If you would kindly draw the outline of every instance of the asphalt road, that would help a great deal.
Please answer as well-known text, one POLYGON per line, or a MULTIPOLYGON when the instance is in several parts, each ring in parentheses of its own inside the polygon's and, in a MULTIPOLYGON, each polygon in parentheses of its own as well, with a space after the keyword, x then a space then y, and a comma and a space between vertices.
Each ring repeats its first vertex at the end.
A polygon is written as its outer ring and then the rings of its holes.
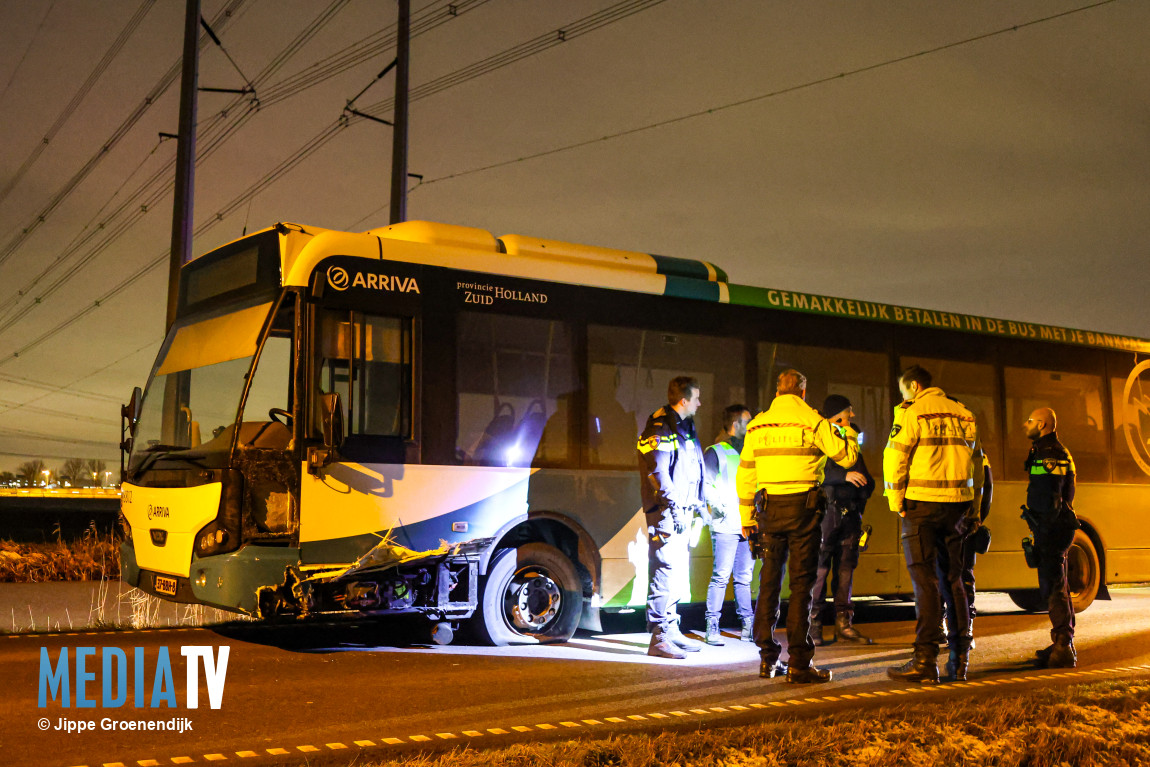
POLYGON ((34 635, 0 638, 0 675, 7 691, 0 699, 0 762, 16 765, 165 765, 187 763, 347 763, 406 750, 505 744, 515 740, 582 737, 653 727, 691 727, 846 707, 900 703, 917 698, 978 694, 1023 685, 1052 684, 1150 672, 1150 589, 1115 590, 1113 601, 1098 601, 1080 617, 1078 628, 1079 669, 1072 675, 1033 670, 1028 659, 1049 641, 1047 617, 1019 613, 1004 595, 981 594, 969 684, 930 686, 896 684, 885 677, 885 669, 909 657, 914 610, 908 605, 861 604, 858 624, 877 643, 866 647, 833 645, 818 649, 816 663, 835 672, 830 685, 802 686, 757 679, 757 649, 734 638, 678 662, 646 657, 646 638, 632 616, 614 620, 616 633, 580 636, 565 645, 544 647, 392 646, 379 628, 328 625, 34 635), (185 660, 181 646, 230 647, 221 706, 211 710, 202 667, 199 672, 199 708, 187 709, 185 660), (42 647, 54 665, 62 647, 69 647, 71 708, 63 708, 58 699, 38 705, 42 647), (124 707, 104 707, 103 648, 122 648, 128 658, 124 707), (156 677, 157 659, 163 646, 169 649, 176 708, 148 707, 156 677), (191 732, 102 730, 102 721, 176 720, 190 720, 191 732), (94 707, 77 709, 76 647, 95 647, 87 666, 86 696, 94 707), (143 648, 142 708, 134 708, 136 677, 133 661, 135 647, 143 648), (61 722, 95 722, 93 732, 56 731, 61 722))

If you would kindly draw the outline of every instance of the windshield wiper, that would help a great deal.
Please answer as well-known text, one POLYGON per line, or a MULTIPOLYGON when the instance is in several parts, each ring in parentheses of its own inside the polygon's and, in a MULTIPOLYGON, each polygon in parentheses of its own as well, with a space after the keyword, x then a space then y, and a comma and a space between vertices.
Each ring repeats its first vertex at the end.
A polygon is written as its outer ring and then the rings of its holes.
POLYGON ((207 466, 194 458, 179 455, 176 451, 190 449, 171 445, 163 445, 157 444, 144 449, 146 454, 140 465, 132 471, 132 478, 138 477, 161 458, 175 459, 192 465, 198 468, 207 468, 207 466))

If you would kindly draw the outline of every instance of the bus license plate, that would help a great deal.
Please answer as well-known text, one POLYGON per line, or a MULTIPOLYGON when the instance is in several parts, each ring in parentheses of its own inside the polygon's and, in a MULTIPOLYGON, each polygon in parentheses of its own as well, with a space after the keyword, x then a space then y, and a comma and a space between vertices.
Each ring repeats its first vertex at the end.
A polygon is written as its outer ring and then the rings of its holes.
POLYGON ((177 592, 177 579, 158 575, 154 575, 154 587, 157 592, 163 594, 170 596, 175 596, 177 592))

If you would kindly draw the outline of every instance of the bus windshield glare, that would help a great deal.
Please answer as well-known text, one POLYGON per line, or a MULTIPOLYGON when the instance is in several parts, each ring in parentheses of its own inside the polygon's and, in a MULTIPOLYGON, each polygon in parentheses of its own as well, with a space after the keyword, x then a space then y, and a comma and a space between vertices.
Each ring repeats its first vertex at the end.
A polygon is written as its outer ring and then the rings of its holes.
POLYGON ((129 473, 136 472, 160 455, 186 450, 185 457, 207 466, 221 466, 226 459, 240 399, 257 345, 260 331, 272 306, 271 301, 233 310, 225 314, 205 319, 190 318, 173 327, 161 352, 158 367, 146 390, 129 463, 129 473))

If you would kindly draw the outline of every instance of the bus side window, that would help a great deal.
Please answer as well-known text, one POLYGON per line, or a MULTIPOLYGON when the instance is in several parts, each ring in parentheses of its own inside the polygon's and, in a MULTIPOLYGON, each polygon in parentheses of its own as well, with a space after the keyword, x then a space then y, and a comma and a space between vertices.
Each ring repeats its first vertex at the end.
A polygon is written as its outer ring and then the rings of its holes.
POLYGON ((1104 411, 1102 397, 1103 380, 1101 376, 1068 372, 1005 367, 1007 433, 1006 475, 1009 480, 1027 480, 1022 465, 1032 444, 1024 432, 1023 422, 1035 408, 1050 407, 1056 412, 1058 437, 1074 458, 1078 480, 1085 482, 1110 482, 1107 415, 1104 411))
MULTIPOLYGON (((342 313, 328 312, 321 317, 321 343, 317 394, 334 392, 340 395, 348 437, 364 436, 412 438, 412 361, 411 320, 406 318, 374 316, 347 312, 342 313)), ((313 406, 312 435, 320 433, 319 408, 313 406)))

